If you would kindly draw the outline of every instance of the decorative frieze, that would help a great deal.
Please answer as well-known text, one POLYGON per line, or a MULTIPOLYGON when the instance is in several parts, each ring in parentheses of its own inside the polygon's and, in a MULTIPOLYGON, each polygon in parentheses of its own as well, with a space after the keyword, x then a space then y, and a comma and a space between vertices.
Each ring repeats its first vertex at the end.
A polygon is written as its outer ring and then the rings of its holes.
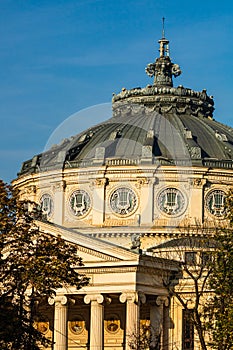
POLYGON ((207 180, 203 178, 193 178, 189 180, 190 185, 194 188, 201 188, 206 184, 207 180))
POLYGON ((61 181, 54 182, 52 185, 52 191, 55 192, 63 192, 65 190, 66 186, 66 182, 65 180, 61 180, 61 181))
POLYGON ((98 187, 103 187, 107 185, 108 181, 108 179, 106 178, 96 178, 92 183, 93 186, 98 187))
POLYGON ((29 185, 31 186, 24 187, 21 192, 21 195, 24 196, 30 196, 36 194, 37 190, 37 187, 34 185, 29 185))
POLYGON ((83 268, 82 271, 86 274, 110 274, 108 273, 112 274, 115 273, 120 274, 125 273, 132 272, 136 273, 138 268, 137 266, 131 266, 133 267, 112 268, 114 267, 108 268, 100 268, 100 267, 93 269, 95 268, 83 268))
POLYGON ((140 177, 139 179, 138 177, 135 185, 138 189, 141 189, 142 186, 147 186, 151 184, 151 179, 150 179, 146 177, 140 177))
POLYGON ((135 219, 113 219, 107 218, 104 222, 104 226, 130 226, 135 225, 135 219))

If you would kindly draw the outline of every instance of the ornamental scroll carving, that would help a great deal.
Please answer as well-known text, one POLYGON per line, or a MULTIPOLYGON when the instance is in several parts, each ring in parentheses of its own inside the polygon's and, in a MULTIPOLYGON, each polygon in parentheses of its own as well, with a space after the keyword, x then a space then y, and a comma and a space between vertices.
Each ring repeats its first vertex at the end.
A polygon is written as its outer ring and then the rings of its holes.
POLYGON ((196 178, 192 179, 190 179, 190 185, 194 188, 199 188, 199 189, 203 187, 206 183, 206 179, 196 178))
POLYGON ((68 304, 68 298, 66 296, 62 295, 53 297, 49 297, 48 299, 48 303, 49 305, 53 305, 55 304, 57 306, 64 306, 68 304))
POLYGON ((90 302, 95 302, 99 304, 102 304, 104 301, 104 296, 101 294, 92 294, 94 295, 90 294, 89 296, 89 294, 85 296, 84 299, 84 303, 87 304, 92 303, 90 302))
POLYGON ((20 193, 24 196, 25 194, 25 196, 37 194, 36 193, 37 190, 35 185, 32 185, 27 187, 20 193))
POLYGON ((65 190, 66 186, 66 182, 65 180, 61 180, 63 181, 56 182, 53 184, 52 189, 54 192, 63 192, 65 190))
POLYGON ((141 177, 139 178, 138 178, 135 186, 139 189, 143 186, 146 186, 150 184, 151 183, 150 179, 149 179, 145 177, 141 177))
POLYGON ((95 181, 93 181, 92 185, 96 187, 103 187, 108 184, 108 179, 106 178, 99 178, 95 179, 95 181))
POLYGON ((167 307, 169 306, 169 298, 166 296, 159 296, 155 299, 157 300, 155 301, 157 306, 159 306, 163 305, 167 307))
MULTIPOLYGON (((114 104, 113 109, 114 116, 122 116, 122 112, 120 108, 116 102, 120 100, 126 99, 130 97, 130 104, 136 103, 135 104, 142 102, 149 105, 153 102, 153 109, 164 113, 172 112, 180 114, 188 113, 195 116, 201 116, 208 117, 212 118, 214 109, 213 104, 213 99, 204 93, 200 92, 196 92, 190 89, 186 89, 181 86, 176 88, 170 87, 162 87, 151 86, 141 89, 135 89, 122 91, 119 95, 114 95, 113 100, 114 104)), ((131 114, 135 113, 132 109, 131 114)), ((147 106, 146 105, 145 112, 146 113, 147 106)))
POLYGON ((140 303, 144 304, 146 301, 146 297, 144 293, 140 292, 125 292, 121 294, 119 298, 120 302, 123 303, 127 302, 130 303, 136 303, 136 304, 140 303))

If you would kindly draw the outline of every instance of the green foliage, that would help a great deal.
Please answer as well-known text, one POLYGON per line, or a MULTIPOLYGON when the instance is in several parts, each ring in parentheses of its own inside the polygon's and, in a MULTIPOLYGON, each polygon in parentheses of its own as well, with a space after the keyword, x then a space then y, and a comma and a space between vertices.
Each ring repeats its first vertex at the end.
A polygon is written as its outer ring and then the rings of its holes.
POLYGON ((214 293, 213 297, 206 307, 206 312, 209 321, 208 324, 212 334, 212 348, 218 350, 222 349, 227 350, 233 349, 233 231, 232 227, 233 223, 233 191, 231 188, 226 199, 226 209, 227 217, 229 221, 230 227, 223 229, 219 229, 216 235, 217 248, 214 261, 213 262, 213 272, 210 281, 210 287, 214 293))
POLYGON ((210 286, 214 293, 213 298, 207 307, 209 318, 209 328, 211 329, 213 337, 213 342, 212 347, 219 350, 221 349, 228 350, 233 348, 233 233, 232 229, 225 229, 227 230, 222 230, 217 234, 216 239, 218 243, 218 249, 216 253, 216 258, 213 265, 213 273, 210 282, 210 286))
POLYGON ((128 345, 131 350, 158 350, 160 349, 160 345, 161 331, 158 325, 158 329, 155 329, 149 325, 145 324, 144 325, 140 325, 139 330, 132 333, 129 340, 128 345))
POLYGON ((82 260, 77 254, 77 250, 75 246, 65 241, 60 236, 56 237, 39 231, 39 229, 35 224, 35 217, 40 220, 41 214, 32 203, 19 201, 18 193, 12 187, 7 185, 0 180, 0 282, 1 286, 0 291, 0 348, 3 350, 7 349, 12 350, 38 350, 40 344, 47 345, 49 343, 44 336, 33 327, 33 314, 35 301, 39 302, 42 298, 51 296, 56 294, 56 289, 64 287, 74 286, 78 289, 87 284, 89 280, 84 276, 79 274, 74 268, 82 265, 82 260))

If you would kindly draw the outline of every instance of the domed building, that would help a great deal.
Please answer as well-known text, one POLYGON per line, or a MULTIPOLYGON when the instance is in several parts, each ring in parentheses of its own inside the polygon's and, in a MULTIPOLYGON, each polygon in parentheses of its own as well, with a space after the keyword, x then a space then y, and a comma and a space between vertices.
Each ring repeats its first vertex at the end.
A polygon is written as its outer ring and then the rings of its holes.
MULTIPOLYGON (((155 80, 144 88, 124 89, 112 99, 112 118, 61 142, 47 151, 24 162, 14 184, 20 191, 22 197, 39 203, 48 221, 38 223, 40 230, 54 235, 58 235, 77 245, 78 254, 83 258, 84 266, 80 270, 90 278, 90 285, 80 290, 59 290, 56 298, 41 306, 45 317, 37 325, 46 335, 54 340, 54 350, 101 349, 117 350, 130 349, 133 337, 137 336, 139 325, 151 325, 153 349, 171 350, 199 349, 197 336, 182 305, 169 292, 164 280, 173 281, 173 285, 182 283, 179 273, 180 262, 203 258, 205 252, 211 250, 211 244, 200 246, 200 239, 207 239, 210 244, 216 224, 224 224, 224 202, 228 189, 233 183, 232 169, 233 165, 233 128, 213 120, 214 102, 212 96, 208 96, 206 90, 198 92, 180 85, 174 88, 172 80, 181 74, 180 67, 172 62, 169 56, 169 41, 163 36, 160 42, 160 57, 146 67, 146 73, 155 80)), ((188 286, 183 291, 189 299, 192 294, 188 286)))

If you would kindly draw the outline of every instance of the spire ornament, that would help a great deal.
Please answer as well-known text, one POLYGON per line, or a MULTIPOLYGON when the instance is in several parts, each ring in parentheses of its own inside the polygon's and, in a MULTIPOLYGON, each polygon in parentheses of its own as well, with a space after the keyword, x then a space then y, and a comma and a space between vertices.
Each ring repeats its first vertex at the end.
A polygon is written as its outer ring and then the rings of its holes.
POLYGON ((168 86, 172 87, 173 83, 172 76, 176 77, 180 75, 181 74, 181 70, 178 64, 176 64, 172 63, 170 58, 169 55, 169 41, 165 37, 164 22, 165 18, 163 17, 162 37, 158 42, 160 45, 159 51, 160 53, 160 57, 158 57, 154 63, 149 63, 146 68, 145 70, 146 70, 147 75, 151 77, 154 76, 154 81, 153 85, 156 86, 168 86))

